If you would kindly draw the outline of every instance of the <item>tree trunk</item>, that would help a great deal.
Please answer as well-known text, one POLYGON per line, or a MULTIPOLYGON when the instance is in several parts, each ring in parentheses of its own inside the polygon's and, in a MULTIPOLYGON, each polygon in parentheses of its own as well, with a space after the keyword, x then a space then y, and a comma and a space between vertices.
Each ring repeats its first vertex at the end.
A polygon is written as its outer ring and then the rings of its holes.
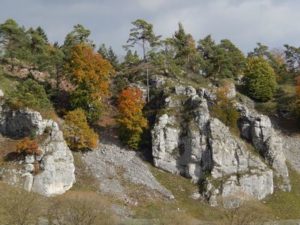
POLYGON ((146 56, 145 43, 145 39, 142 39, 142 43, 143 53, 143 59, 145 63, 146 61, 146 56))
POLYGON ((148 71, 146 71, 147 77, 147 102, 148 104, 150 100, 150 96, 149 81, 149 72, 148 65, 146 70, 148 71))

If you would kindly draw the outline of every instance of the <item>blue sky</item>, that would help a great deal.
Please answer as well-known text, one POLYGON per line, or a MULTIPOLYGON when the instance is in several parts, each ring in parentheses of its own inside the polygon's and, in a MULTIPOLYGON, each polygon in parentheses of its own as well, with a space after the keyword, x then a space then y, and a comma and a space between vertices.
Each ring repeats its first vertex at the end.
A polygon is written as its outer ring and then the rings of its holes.
POLYGON ((20 24, 27 27, 31 26, 35 27, 39 25, 45 29, 50 40, 62 43, 66 34, 72 30, 73 25, 80 23, 92 31, 91 37, 96 44, 105 43, 112 46, 119 55, 124 54, 122 46, 127 40, 132 21, 138 18, 142 18, 153 24, 155 32, 166 37, 172 35, 179 21, 183 23, 186 31, 192 34, 196 40, 210 34, 217 40, 227 38, 231 40, 245 52, 252 50, 257 42, 261 42, 275 48, 287 43, 296 46, 300 46, 300 1, 294 0, 84 0, 0 0, 0 23, 4 22, 8 18, 13 18, 20 24))

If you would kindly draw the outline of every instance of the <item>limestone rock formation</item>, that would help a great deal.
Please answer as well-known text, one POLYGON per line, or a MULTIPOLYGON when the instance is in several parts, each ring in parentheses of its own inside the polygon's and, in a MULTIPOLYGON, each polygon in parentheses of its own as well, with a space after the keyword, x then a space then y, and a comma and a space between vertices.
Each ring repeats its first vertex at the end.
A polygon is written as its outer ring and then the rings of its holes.
POLYGON ((239 105, 238 103, 237 107, 241 113, 241 117, 239 123, 240 128, 242 137, 243 137, 252 143, 255 148, 266 160, 275 171, 275 174, 280 178, 283 183, 278 186, 283 190, 290 191, 291 187, 290 185, 288 169, 286 163, 286 158, 284 153, 283 144, 284 142, 281 134, 273 128, 270 118, 264 115, 260 114, 253 110, 248 109, 245 105, 239 105))
POLYGON ((33 191, 46 196, 61 194, 70 189, 75 181, 75 170, 72 153, 64 140, 63 135, 59 128, 57 123, 51 120, 44 120, 39 112, 34 111, 27 109, 14 110, 4 107, 0 107, 0 134, 8 137, 19 138, 35 134, 43 136, 42 142, 38 144, 43 155, 36 156, 30 155, 26 156, 22 164, 23 168, 19 169, 3 168, 0 171, 0 175, 5 182, 15 185, 24 187, 28 191, 33 191), (40 169, 36 175, 35 173, 35 165, 39 165, 40 169))
POLYGON ((238 204, 240 199, 245 199, 254 198, 260 200, 273 193, 274 188, 273 181, 273 172, 264 162, 261 158, 249 150, 246 145, 241 139, 230 132, 229 128, 224 125, 221 121, 210 116, 207 99, 208 94, 211 96, 207 90, 201 89, 197 91, 193 87, 176 86, 174 92, 165 98, 165 108, 163 112, 157 119, 152 131, 152 152, 155 166, 170 172, 183 175, 190 178, 195 182, 200 183, 202 187, 202 196, 209 201, 211 205, 216 205, 220 204, 219 200, 221 196, 224 206, 233 207, 238 204))
POLYGON ((75 167, 73 161, 73 156, 64 139, 62 133, 55 122, 52 122, 52 124, 49 137, 42 143, 41 148, 43 155, 40 160, 42 172, 34 176, 32 191, 39 193, 46 196, 50 196, 60 194, 62 194, 71 188, 75 182, 75 167))
POLYGON ((300 146, 300 139, 299 135, 288 136, 286 135, 282 137, 283 145, 283 147, 287 161, 288 161, 293 169, 299 173, 300 173, 300 150, 299 152, 300 146))

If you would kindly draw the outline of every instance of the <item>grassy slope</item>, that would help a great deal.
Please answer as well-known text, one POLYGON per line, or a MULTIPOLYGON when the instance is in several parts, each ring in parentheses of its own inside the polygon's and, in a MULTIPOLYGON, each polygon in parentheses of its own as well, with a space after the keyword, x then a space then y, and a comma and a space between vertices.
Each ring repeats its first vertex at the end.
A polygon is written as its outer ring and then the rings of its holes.
POLYGON ((292 191, 290 192, 276 191, 267 201, 266 205, 271 209, 273 213, 277 218, 284 219, 300 219, 300 174, 292 170, 290 170, 290 175, 292 187, 292 191))
MULTIPOLYGON (((149 166, 153 174, 161 184, 171 191, 175 195, 175 200, 154 200, 145 204, 141 207, 137 209, 137 214, 142 217, 147 218, 162 218, 169 217, 176 220, 173 214, 178 214, 178 216, 190 221, 194 218, 201 220, 215 220, 221 218, 221 210, 217 209, 218 208, 213 209, 206 204, 199 201, 191 199, 190 195, 196 191, 197 191, 197 185, 191 183, 191 181, 185 178, 162 171, 150 165, 149 166)), ((187 225, 189 223, 186 221, 187 225)))

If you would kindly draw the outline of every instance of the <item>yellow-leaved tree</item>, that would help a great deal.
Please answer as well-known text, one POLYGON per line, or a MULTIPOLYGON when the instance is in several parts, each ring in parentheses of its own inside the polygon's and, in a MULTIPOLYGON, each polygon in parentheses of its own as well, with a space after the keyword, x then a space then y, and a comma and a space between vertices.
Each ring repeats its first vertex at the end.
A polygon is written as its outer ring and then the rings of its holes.
POLYGON ((142 110, 145 104, 145 103, 142 97, 142 93, 140 89, 133 87, 128 87, 122 91, 119 95, 118 100, 118 107, 119 115, 118 119, 119 127, 119 136, 122 142, 130 147, 134 149, 138 149, 141 139, 141 134, 143 133, 143 129, 147 127, 148 124, 146 119, 143 115, 142 110))
POLYGON ((85 111, 87 117, 90 122, 94 122, 98 120, 100 115, 101 109, 101 105, 105 97, 109 96, 109 88, 110 80, 111 76, 115 73, 113 68, 109 61, 103 58, 100 54, 96 52, 87 44, 82 43, 74 46, 71 50, 70 57, 67 61, 65 65, 65 70, 69 76, 70 80, 74 86, 75 90, 71 92, 70 104, 72 109, 81 108, 85 111))
POLYGON ((65 118, 64 136, 69 147, 73 150, 81 150, 92 149, 96 147, 98 142, 98 135, 89 127, 84 110, 83 110, 79 108, 72 111, 68 112, 65 118))

